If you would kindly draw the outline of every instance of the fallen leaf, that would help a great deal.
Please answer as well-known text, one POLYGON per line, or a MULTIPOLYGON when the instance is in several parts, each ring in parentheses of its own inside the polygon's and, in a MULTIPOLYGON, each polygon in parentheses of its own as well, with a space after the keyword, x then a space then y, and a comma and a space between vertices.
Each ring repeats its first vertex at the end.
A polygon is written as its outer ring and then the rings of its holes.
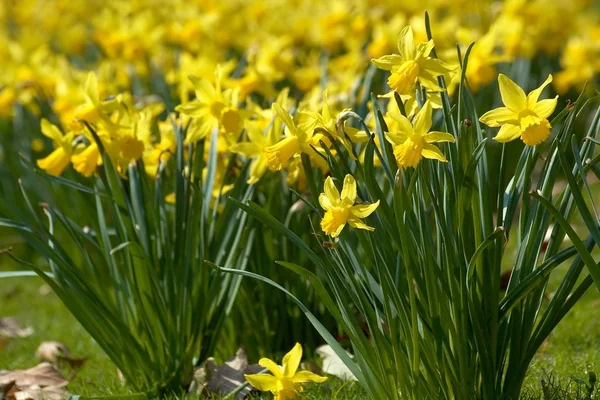
POLYGON ((23 390, 17 389, 13 394, 15 400, 62 400, 68 397, 68 392, 60 387, 41 387, 34 385, 23 390))
POLYGON ((8 344, 8 340, 2 337, 0 337, 0 350, 1 350, 8 344))
POLYGON ((36 351, 36 355, 40 361, 44 362, 45 361, 52 363, 56 363, 59 357, 70 357, 70 353, 67 346, 59 342, 55 341, 45 341, 40 344, 36 351))
POLYGON ((29 327, 23 328, 19 325, 16 319, 12 317, 7 317, 5 318, 0 318, 0 335, 6 338, 25 337, 30 336, 33 332, 33 328, 29 327))
MULTIPOLYGON (((236 353, 236 355, 221 365, 216 365, 213 359, 209 358, 203 367, 197 369, 195 373, 196 391, 201 392, 205 390, 220 396, 225 396, 233 392, 246 382, 243 374, 253 374, 258 373, 264 369, 260 366, 255 364, 251 365, 248 364, 247 356, 244 350, 240 348, 236 353)), ((234 400, 242 400, 254 389, 248 384, 235 394, 234 400)))
POLYGON ((41 387, 63 387, 68 384, 68 380, 62 376, 60 372, 54 368, 52 364, 45 362, 43 362, 32 368, 25 370, 4 371, 0 369, 0 384, 7 384, 10 382, 14 381, 17 386, 22 389, 22 390, 35 385, 41 387))
POLYGON ((316 353, 321 357, 323 361, 323 365, 322 370, 327 374, 335 376, 343 380, 357 380, 356 378, 335 352, 330 345, 322 345, 316 349, 316 353))

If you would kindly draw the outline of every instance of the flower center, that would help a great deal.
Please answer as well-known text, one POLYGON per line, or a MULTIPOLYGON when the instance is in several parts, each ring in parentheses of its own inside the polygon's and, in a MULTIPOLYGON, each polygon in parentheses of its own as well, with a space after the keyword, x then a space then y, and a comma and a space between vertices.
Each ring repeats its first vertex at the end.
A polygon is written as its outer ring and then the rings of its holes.
POLYGON ((400 168, 409 167, 415 167, 419 163, 422 158, 422 151, 424 146, 424 142, 421 136, 416 135, 412 135, 402 144, 394 147, 394 153, 397 163, 400 168))
POLYGON ((263 151, 263 155, 267 161, 269 168, 274 171, 279 171, 285 162, 294 156, 295 154, 300 152, 300 143, 297 137, 291 136, 282 140, 276 144, 265 148, 263 151))
POLYGON ((409 94, 413 89, 420 72, 420 67, 414 60, 410 60, 403 63, 397 70, 393 71, 387 82, 391 89, 400 94, 409 94))
POLYGON ((526 121, 525 123, 521 122, 521 128, 522 130, 521 137, 523 141, 526 145, 532 146, 537 145, 543 142, 547 139, 550 134, 551 126, 547 119, 543 119, 530 117, 525 119, 526 121))
POLYGON ((321 227, 325 233, 333 237, 337 237, 346 223, 348 219, 349 215, 349 207, 335 207, 328 210, 325 214, 321 223, 321 227))
POLYGON ((221 113, 224 107, 223 103, 219 101, 213 101, 210 106, 210 111, 211 115, 218 119, 221 117, 221 113))

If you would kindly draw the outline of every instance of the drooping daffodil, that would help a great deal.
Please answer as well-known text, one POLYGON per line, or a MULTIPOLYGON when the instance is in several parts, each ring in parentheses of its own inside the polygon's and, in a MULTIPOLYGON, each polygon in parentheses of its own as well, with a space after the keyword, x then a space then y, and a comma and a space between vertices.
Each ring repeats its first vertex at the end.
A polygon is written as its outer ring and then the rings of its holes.
POLYGON ((501 96, 505 106, 487 112, 480 117, 480 121, 490 127, 501 127, 494 139, 502 143, 509 142, 519 138, 527 145, 532 146, 537 145, 545 141, 550 134, 551 126, 547 118, 552 114, 556 107, 558 96, 550 99, 538 100, 545 87, 552 82, 552 75, 550 75, 541 86, 525 95, 523 89, 505 75, 500 74, 498 79, 501 96))

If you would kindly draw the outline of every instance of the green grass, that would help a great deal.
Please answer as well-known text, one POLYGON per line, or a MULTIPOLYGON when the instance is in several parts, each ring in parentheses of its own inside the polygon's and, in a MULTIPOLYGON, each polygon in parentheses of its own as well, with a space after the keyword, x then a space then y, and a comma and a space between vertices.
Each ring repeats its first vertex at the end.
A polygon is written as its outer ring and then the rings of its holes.
MULTIPOLYGON (((0 369, 28 368, 36 364, 35 350, 42 341, 57 340, 67 345, 74 357, 90 357, 87 362, 68 387, 71 393, 90 396, 111 395, 129 393, 129 389, 119 382, 116 369, 94 341, 68 312, 53 293, 41 294, 42 282, 36 278, 11 278, 0 280, 0 316, 15 316, 23 325, 32 326, 35 330, 34 334, 26 338, 12 339, 4 350, 0 351, 0 369)), ((600 322, 597 311, 600 301, 597 289, 593 286, 580 302, 557 328, 534 360, 526 385, 524 398, 549 400, 542 395, 541 379, 545 380, 553 398, 587 399, 585 388, 571 378, 576 378, 587 382, 586 370, 593 371, 600 376, 600 322)), ((327 384, 308 386, 304 394, 309 399, 364 399, 364 394, 356 384, 331 379, 327 384)))

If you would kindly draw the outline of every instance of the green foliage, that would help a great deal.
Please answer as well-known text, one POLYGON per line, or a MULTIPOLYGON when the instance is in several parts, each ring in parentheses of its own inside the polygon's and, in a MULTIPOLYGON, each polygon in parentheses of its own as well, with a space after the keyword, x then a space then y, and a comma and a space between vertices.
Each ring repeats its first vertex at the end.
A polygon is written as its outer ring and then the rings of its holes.
MULTIPOLYGON (((443 146, 449 163, 425 160, 413 169, 397 170, 390 145, 384 139, 385 126, 378 102, 372 97, 377 127, 365 149, 362 165, 339 147, 336 157, 327 156, 333 178, 342 183, 345 173, 355 176, 361 200, 381 203, 376 215, 367 220, 376 232, 344 229, 337 244, 316 249, 254 202, 238 203, 240 208, 289 240, 311 259, 317 273, 288 262, 279 263, 309 282, 350 339, 354 359, 349 357, 321 322, 294 295, 272 280, 252 273, 224 268, 220 270, 259 279, 285 291, 296 301, 327 342, 334 348, 370 395, 377 399, 469 399, 518 399, 531 360, 548 335, 594 282, 600 287, 600 266, 589 252, 600 243, 599 219, 587 181, 587 173, 597 171, 598 157, 593 155, 598 133, 599 110, 583 136, 574 124, 585 112, 588 102, 581 98, 557 114, 552 121, 554 133, 544 145, 523 148, 515 166, 509 164, 504 145, 498 165, 488 160, 486 135, 478 123, 479 116, 463 75, 456 104, 452 105, 446 93, 442 93, 443 117, 433 127, 453 134, 457 143, 443 146), (501 271, 510 255, 506 250, 507 240, 517 244, 511 279, 504 294, 501 287, 501 271), (549 277, 565 262, 571 263, 550 301, 544 305, 549 277), (579 215, 588 228, 583 238, 569 225, 575 215, 579 215), (569 185, 562 189, 557 178, 566 177, 569 185), (377 170, 374 165, 376 156, 384 168, 377 170), (376 137, 382 146, 380 152, 375 145, 376 137), (492 181, 501 188, 494 191, 492 181)), ((303 159, 311 195, 305 200, 313 210, 315 219, 323 216, 316 203, 323 181, 307 158, 303 159)), ((465 72, 468 50, 462 65, 465 72)))
MULTIPOLYGON (((212 145, 208 152, 207 173, 191 175, 189 171, 202 170, 204 162, 204 142, 194 146, 184 146, 185 131, 180 126, 177 131, 178 149, 173 161, 161 164, 155 181, 149 181, 141 162, 129 164, 126 180, 116 171, 94 131, 88 126, 102 151, 103 167, 94 181, 93 189, 78 186, 74 182, 58 181, 67 184, 67 190, 83 190, 86 201, 78 201, 75 207, 83 207, 90 217, 86 226, 68 217, 68 203, 55 207, 48 203, 41 205, 46 218, 41 217, 24 189, 22 198, 30 212, 28 222, 0 219, 0 225, 18 230, 32 247, 49 261, 53 276, 49 276, 37 265, 22 261, 44 279, 120 370, 133 388, 158 395, 187 386, 191 381, 195 359, 201 361, 213 354, 225 320, 234 302, 240 279, 231 275, 225 275, 205 266, 204 259, 212 259, 234 268, 245 268, 253 239, 253 234, 245 215, 218 195, 213 199, 213 192, 221 192, 214 185, 216 166, 216 148, 212 145), (168 205, 164 199, 171 189, 175 194, 177 202, 168 205), (168 187, 168 182, 174 182, 174 187, 168 187)), ((247 200, 253 192, 243 177, 235 182, 231 195, 247 200)))

